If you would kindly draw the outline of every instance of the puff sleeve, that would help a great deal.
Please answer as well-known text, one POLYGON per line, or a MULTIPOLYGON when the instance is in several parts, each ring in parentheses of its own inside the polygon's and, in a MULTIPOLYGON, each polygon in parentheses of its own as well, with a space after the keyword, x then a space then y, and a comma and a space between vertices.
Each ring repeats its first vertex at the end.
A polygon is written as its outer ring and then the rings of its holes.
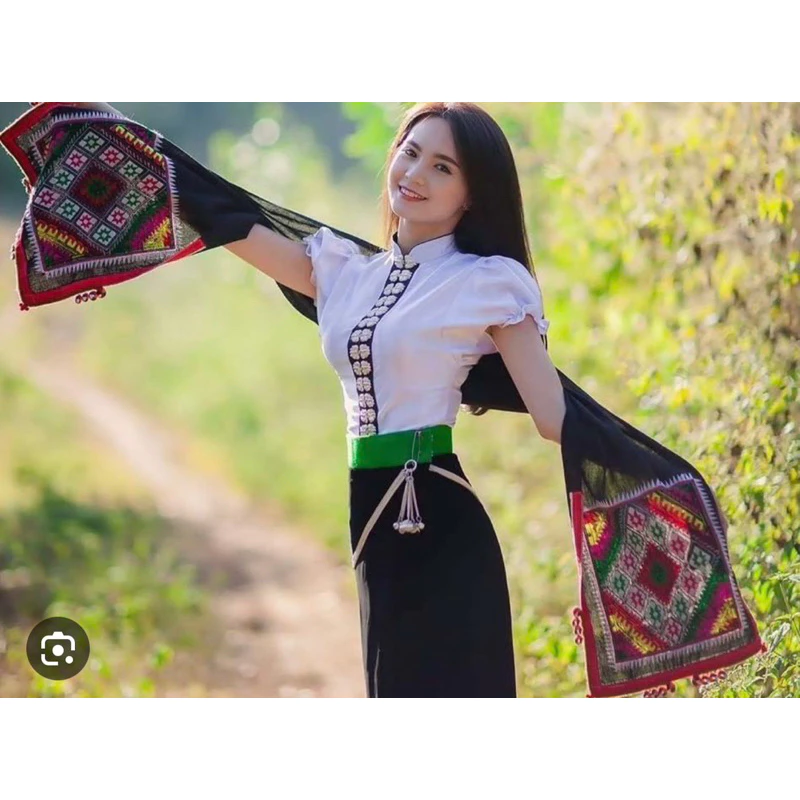
POLYGON ((535 278, 524 265, 512 258, 504 256, 490 256, 483 259, 476 269, 473 293, 478 300, 481 310, 481 324, 484 330, 492 326, 504 327, 521 322, 529 314, 534 320, 541 335, 547 334, 550 322, 544 318, 542 293, 535 278))
POLYGON ((319 314, 337 282, 341 278, 345 264, 351 259, 359 255, 361 251, 356 244, 348 239, 337 235, 328 226, 321 226, 315 233, 303 238, 306 245, 306 254, 310 257, 312 264, 311 282, 315 285, 317 294, 316 305, 319 314))

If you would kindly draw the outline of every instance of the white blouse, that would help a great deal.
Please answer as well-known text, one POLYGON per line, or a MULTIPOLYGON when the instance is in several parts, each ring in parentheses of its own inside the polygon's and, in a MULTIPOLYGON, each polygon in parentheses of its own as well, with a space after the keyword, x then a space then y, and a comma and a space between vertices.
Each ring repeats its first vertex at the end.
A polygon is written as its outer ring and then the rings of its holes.
POLYGON ((453 233, 417 244, 404 257, 394 235, 391 250, 371 256, 363 255, 356 244, 323 226, 303 240, 313 265, 312 279, 317 291, 316 306, 323 354, 340 378, 345 405, 348 435, 359 436, 408 430, 442 424, 454 426, 462 398, 460 389, 470 370, 482 355, 498 352, 486 328, 517 323, 530 314, 542 335, 550 325, 543 315, 542 295, 535 279, 522 263, 505 256, 482 257, 458 251, 453 233))

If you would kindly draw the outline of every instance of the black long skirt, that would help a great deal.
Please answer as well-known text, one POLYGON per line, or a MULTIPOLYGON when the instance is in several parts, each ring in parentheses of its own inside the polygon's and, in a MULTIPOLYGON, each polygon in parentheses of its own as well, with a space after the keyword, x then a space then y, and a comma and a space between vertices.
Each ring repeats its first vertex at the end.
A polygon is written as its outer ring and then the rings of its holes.
MULTIPOLYGON (((430 469, 430 464, 419 464, 414 474, 415 491, 424 529, 416 534, 401 534, 392 527, 399 514, 403 488, 401 484, 369 533, 355 566, 360 609, 363 661, 368 697, 517 697, 510 602, 503 556, 492 522, 479 498, 469 489, 430 469)), ((350 550, 354 552, 366 524, 402 468, 350 469, 350 550)), ((468 481, 456 454, 434 455, 432 463, 468 481)))

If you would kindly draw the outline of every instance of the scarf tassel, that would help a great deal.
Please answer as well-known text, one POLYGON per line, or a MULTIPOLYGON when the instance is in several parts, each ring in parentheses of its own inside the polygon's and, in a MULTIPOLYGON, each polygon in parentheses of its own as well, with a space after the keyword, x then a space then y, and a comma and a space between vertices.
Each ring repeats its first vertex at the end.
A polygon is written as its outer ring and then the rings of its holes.
POLYGON ((582 609, 576 606, 573 610, 573 615, 572 624, 575 635, 575 642, 579 645, 583 643, 584 634, 582 624, 582 609))
POLYGON ((725 669, 718 669, 720 670, 715 670, 705 673, 697 673, 692 678, 692 683, 696 686, 703 686, 723 679, 726 677, 727 673, 725 669))
POLYGON ((98 289, 93 289, 88 292, 86 292, 76 295, 75 299, 75 303, 88 302, 89 300, 94 301, 99 298, 104 298, 107 293, 105 287, 101 287, 98 289))
POLYGON ((643 698, 665 697, 667 693, 674 693, 676 689, 674 682, 670 681, 667 683, 643 692, 643 698))

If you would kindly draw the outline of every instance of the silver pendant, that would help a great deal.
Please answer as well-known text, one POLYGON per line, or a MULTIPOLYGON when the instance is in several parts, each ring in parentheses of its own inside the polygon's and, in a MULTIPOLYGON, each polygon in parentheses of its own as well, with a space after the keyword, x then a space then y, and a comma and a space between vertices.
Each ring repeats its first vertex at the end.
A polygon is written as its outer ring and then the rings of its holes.
POLYGON ((400 534, 419 533, 425 528, 420 516, 413 479, 413 475, 418 463, 413 459, 408 459, 403 468, 405 475, 405 482, 398 520, 392 525, 400 534))

